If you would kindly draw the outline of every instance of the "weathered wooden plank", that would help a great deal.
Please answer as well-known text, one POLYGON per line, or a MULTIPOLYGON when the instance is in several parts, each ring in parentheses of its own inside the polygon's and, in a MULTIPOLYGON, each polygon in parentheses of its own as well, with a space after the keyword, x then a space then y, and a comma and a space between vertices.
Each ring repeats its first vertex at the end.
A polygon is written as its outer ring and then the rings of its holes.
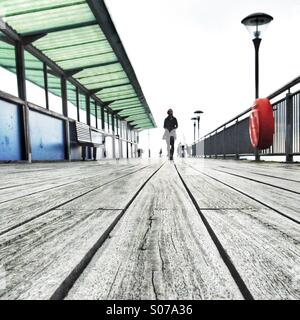
POLYGON ((101 171, 114 168, 119 170, 123 168, 137 166, 141 164, 129 164, 121 162, 117 164, 110 163, 104 164, 91 166, 91 165, 84 166, 73 163, 66 167, 64 165, 60 167, 48 168, 41 172, 31 169, 30 172, 26 171, 22 171, 17 173, 7 173, 6 175, 4 171, 1 175, 0 188, 0 193, 5 192, 5 188, 10 188, 9 191, 11 192, 15 192, 14 186, 17 190, 23 186, 27 188, 29 184, 33 185, 40 183, 52 182, 53 181, 62 180, 62 183, 71 179, 75 180, 82 177, 101 172, 101 171))
POLYGON ((211 159, 188 159, 192 163, 207 167, 224 168, 231 168, 239 170, 242 172, 248 172, 265 174, 276 177, 286 179, 291 179, 300 182, 300 165, 296 163, 287 163, 265 162, 245 161, 227 160, 217 159, 219 160, 211 159))
POLYGON ((235 176, 241 177, 245 179, 251 180, 256 182, 264 184, 269 185, 300 195, 300 182, 293 181, 280 179, 264 175, 260 175, 254 174, 251 172, 247 172, 239 170, 234 170, 230 168, 222 168, 218 169, 215 169, 215 170, 235 176))
POLYGON ((185 164, 176 163, 177 167, 180 172, 184 178, 185 181, 194 192, 197 192, 197 198, 198 204, 201 210, 208 209, 257 209, 262 208, 262 205, 252 199, 246 198, 236 191, 232 189, 228 188, 224 188, 224 185, 218 183, 214 180, 202 174, 191 167, 185 164))
MULTIPOLYGON (((69 209, 65 206, 53 211, 13 230, 0 237, 0 260, 7 272, 6 279, 7 287, 1 298, 12 299, 49 299, 65 279, 85 256, 119 215, 143 182, 158 168, 159 164, 155 164, 122 179, 121 185, 118 180, 113 183, 120 192, 109 198, 112 203, 111 207, 118 205, 119 210, 91 209, 94 205, 89 204, 90 198, 81 197, 81 203, 85 203, 80 208, 76 205, 70 206, 76 209, 69 209), (130 186, 130 188, 121 189, 125 185, 130 186)), ((106 192, 110 185, 98 189, 97 193, 106 192)), ((101 202, 94 206, 100 208, 101 202)))
POLYGON ((241 294, 218 252, 185 190, 172 164, 167 163, 148 183, 130 207, 112 233, 110 237, 99 250, 90 264, 69 293, 67 299, 242 299, 241 294))
POLYGON ((251 179, 259 181, 262 183, 270 184, 276 186, 280 188, 284 188, 291 191, 300 193, 300 179, 296 181, 297 177, 293 177, 295 174, 295 170, 286 172, 282 172, 282 170, 278 169, 272 171, 270 170, 261 170, 258 165, 256 166, 251 166, 247 167, 239 164, 235 165, 230 162, 229 164, 225 163, 225 165, 219 164, 219 167, 216 162, 211 168, 223 172, 230 174, 242 176, 251 179))
POLYGON ((35 179, 31 177, 23 177, 23 184, 12 188, 7 188, 0 190, 0 203, 30 195, 36 193, 46 191, 57 187, 61 187, 75 182, 87 180, 92 178, 94 179, 101 176, 104 172, 112 171, 117 172, 127 171, 130 169, 140 168, 140 165, 133 166, 129 166, 123 165, 115 168, 110 166, 106 166, 99 168, 95 168, 98 170, 91 171, 88 167, 86 171, 82 170, 75 172, 71 175, 68 175, 68 172, 64 171, 60 172, 59 176, 54 174, 49 178, 44 178, 35 179), (27 185, 26 181, 31 181, 31 183, 27 185))
POLYGON ((228 210, 218 210, 202 211, 218 236, 245 282, 255 299, 271 300, 272 299, 295 299, 299 300, 300 296, 300 230, 295 224, 286 219, 277 217, 268 209, 262 209, 257 211, 240 209, 236 211, 228 210))
POLYGON ((117 182, 113 183, 102 188, 93 191, 77 199, 75 199, 64 206, 65 209, 116 209, 123 208, 128 201, 128 194, 134 194, 144 183, 152 173, 160 167, 160 163, 149 166, 140 171, 133 174, 129 177, 120 178, 117 182))
POLYGON ((266 185, 263 185, 259 183, 241 178, 229 175, 206 167, 204 168, 194 167, 198 170, 204 174, 216 179, 223 183, 236 189, 266 205, 295 220, 300 222, 300 197, 297 195, 290 192, 266 185))
POLYGON ((240 193, 236 193, 234 201, 238 203, 244 202, 244 208, 238 206, 234 211, 231 207, 233 194, 231 189, 198 173, 194 173, 193 179, 191 179, 192 169, 179 163, 178 169, 184 180, 200 207, 207 201, 211 202, 211 206, 201 210, 228 253, 231 259, 253 295, 257 299, 299 299, 300 295, 299 277, 300 255, 300 229, 297 224, 256 203, 240 193), (217 198, 222 194, 222 203, 217 198), (211 196, 216 194, 216 200, 211 196), (226 205, 226 193, 228 202, 226 205))
POLYGON ((94 245, 105 231, 116 218, 120 214, 120 210, 79 210, 75 211, 65 210, 55 210, 48 214, 47 217, 42 217, 17 229, 12 231, 4 236, 0 236, 0 258, 2 270, 6 270, 5 275, 6 288, 0 291, 0 299, 49 299, 58 287, 80 262, 94 245))
MULTIPOLYGON (((0 234, 27 221, 69 202, 89 192, 125 175, 133 174, 136 170, 130 168, 120 172, 112 170, 107 171, 101 175, 101 178, 97 177, 94 179, 89 179, 76 182, 66 186, 58 187, 54 189, 42 192, 25 197, 0 204, 0 234)), ((138 169, 142 171, 142 168, 138 169)))

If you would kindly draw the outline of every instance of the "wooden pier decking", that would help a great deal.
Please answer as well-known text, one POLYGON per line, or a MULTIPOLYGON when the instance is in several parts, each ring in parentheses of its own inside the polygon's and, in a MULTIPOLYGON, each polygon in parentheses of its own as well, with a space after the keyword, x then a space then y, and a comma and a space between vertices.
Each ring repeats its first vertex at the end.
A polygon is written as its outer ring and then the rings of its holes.
POLYGON ((292 164, 202 159, 179 159, 175 161, 131 159, 129 160, 93 162, 18 164, 0 165, 0 299, 300 299, 300 165, 292 164))

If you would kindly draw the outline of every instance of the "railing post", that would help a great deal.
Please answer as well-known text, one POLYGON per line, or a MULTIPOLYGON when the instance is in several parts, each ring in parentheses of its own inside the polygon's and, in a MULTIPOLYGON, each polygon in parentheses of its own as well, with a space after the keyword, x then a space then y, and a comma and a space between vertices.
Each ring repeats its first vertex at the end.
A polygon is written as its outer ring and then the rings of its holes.
POLYGON ((256 161, 260 161, 260 156, 258 148, 257 150, 256 148, 254 152, 255 160, 256 161))
POLYGON ((286 135, 285 144, 286 162, 293 162, 293 97, 292 95, 289 91, 286 96, 286 135))
POLYGON ((219 158, 217 156, 217 131, 215 131, 214 138, 214 147, 215 159, 219 158))
POLYGON ((213 142, 211 134, 209 135, 210 143, 210 148, 209 157, 211 160, 213 153, 213 142))
POLYGON ((235 123, 234 136, 235 134, 235 148, 236 150, 235 155, 235 159, 238 160, 239 160, 239 146, 238 131, 238 122, 239 124, 238 118, 235 123))
POLYGON ((226 159, 226 151, 225 140, 225 136, 226 126, 225 124, 223 131, 223 159, 226 159))

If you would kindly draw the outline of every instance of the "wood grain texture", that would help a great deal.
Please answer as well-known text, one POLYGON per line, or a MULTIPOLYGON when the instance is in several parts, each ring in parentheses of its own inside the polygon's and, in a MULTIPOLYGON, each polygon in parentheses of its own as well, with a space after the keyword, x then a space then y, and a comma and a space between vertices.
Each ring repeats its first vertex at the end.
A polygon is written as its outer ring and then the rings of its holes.
POLYGON ((239 193, 221 184, 214 180, 204 176, 183 164, 179 164, 178 168, 186 183, 200 207, 209 202, 212 206, 201 210, 217 235, 255 299, 299 299, 300 295, 299 277, 300 271, 300 230, 299 225, 283 217, 239 193), (233 201, 237 204, 235 209, 231 208, 233 201), (215 195, 215 201, 211 195, 215 195), (226 193, 228 202, 226 204, 226 193))
MULTIPOLYGON (((240 177, 232 176, 222 172, 214 170, 210 165, 210 167, 206 165, 204 166, 198 164, 194 161, 190 162, 192 163, 187 162, 186 164, 191 166, 203 174, 216 179, 228 185, 259 201, 259 202, 264 203, 268 206, 288 216, 297 221, 300 221, 300 199, 299 195, 267 185, 262 184, 254 181, 246 180, 240 177)), ((209 160, 204 162, 206 163, 210 161, 209 160)))
POLYGON ((81 196, 110 182, 121 177, 135 172, 138 170, 142 170, 143 166, 139 166, 138 168, 134 167, 135 168, 128 167, 121 170, 116 170, 113 168, 108 169, 100 175, 96 175, 92 178, 85 178, 76 182, 45 191, 43 191, 14 200, 0 204, 0 233, 22 224, 24 222, 65 204, 73 200, 73 199, 81 196))
MULTIPOLYGON (((59 210, 54 210, 5 234, 0 237, 0 258, 1 264, 6 270, 7 289, 0 294, 2 299, 49 299, 60 285, 85 256, 111 225, 119 216, 127 203, 137 191, 142 183, 159 167, 160 163, 155 163, 141 171, 137 171, 121 179, 121 183, 117 181, 98 189, 96 193, 90 198, 87 194, 79 198, 79 202, 75 199, 75 204, 61 206, 59 210), (109 210, 104 209, 107 203, 111 204, 109 210), (122 191, 111 194, 121 186, 122 191), (106 200, 106 204, 101 203, 101 199, 106 200), (111 209, 116 206, 120 209, 111 209), (100 197, 103 191, 104 196, 100 197)), ((107 172, 111 180, 117 173, 107 172)))
MULTIPOLYGON (((0 299, 49 299, 56 290, 117 218, 133 196, 153 172, 159 168, 161 161, 136 159, 118 161, 45 163, 0 165, 0 270, 5 270, 6 289, 0 292, 0 299)), ((243 299, 242 295, 206 229, 196 209, 184 187, 172 163, 168 162, 147 184, 130 206, 73 287, 66 299, 243 299)), ((248 288, 255 299, 300 299, 300 229, 298 224, 279 214, 281 212, 300 222, 300 198, 298 194, 300 182, 300 166, 287 164, 244 162, 225 160, 177 159, 176 165, 191 193, 248 288)), ((3 276, 0 271, 0 282, 3 276)))
POLYGON ((104 165, 82 167, 76 168, 71 166, 67 168, 49 169, 41 175, 40 173, 32 172, 20 172, 15 175, 3 175, 0 184, 0 203, 6 201, 46 190, 52 188, 57 187, 81 180, 82 180, 94 177, 108 170, 113 170, 121 172, 123 170, 127 170, 140 167, 137 165, 120 165, 116 166, 107 164, 108 165, 102 164, 104 165))
POLYGON ((49 299, 58 287, 78 264, 88 251, 96 242, 121 211, 119 210, 96 210, 92 211, 88 210, 75 211, 67 210, 56 210, 47 215, 47 217, 43 217, 19 228, 0 238, 0 259, 2 267, 6 270, 6 289, 0 292, 0 299, 49 299))
POLYGON ((254 180, 261 183, 270 184, 276 187, 285 189, 290 190, 295 193, 298 192, 300 195, 300 177, 297 177, 298 175, 296 170, 286 172, 287 170, 280 168, 275 167, 271 171, 269 166, 267 170, 261 168, 257 165, 256 167, 251 166, 247 167, 244 165, 241 166, 240 164, 236 165, 231 162, 227 163, 213 166, 211 167, 215 169, 229 174, 236 175, 246 178, 254 180))
POLYGON ((242 299, 242 296, 218 252, 185 190, 172 164, 168 163, 153 177, 130 207, 108 239, 69 293, 67 299, 242 299))

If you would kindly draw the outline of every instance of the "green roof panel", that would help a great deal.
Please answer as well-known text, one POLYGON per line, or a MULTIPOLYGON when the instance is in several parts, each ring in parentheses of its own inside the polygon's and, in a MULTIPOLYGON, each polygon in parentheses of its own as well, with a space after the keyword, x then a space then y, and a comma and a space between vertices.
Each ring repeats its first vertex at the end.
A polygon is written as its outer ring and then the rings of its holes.
MULTIPOLYGON (((156 126, 149 109, 122 44, 112 22, 104 2, 91 0, 92 4, 84 0, 1 0, 1 9, 7 23, 14 30, 22 36, 46 33, 43 37, 35 41, 32 45, 42 52, 46 57, 55 63, 64 71, 73 70, 79 71, 72 77, 88 90, 93 90, 103 103, 114 102, 108 106, 113 110, 122 110, 123 116, 131 116, 136 120, 148 121, 147 125, 156 126), (104 21, 99 15, 100 10, 104 16, 104 21), (134 116, 134 113, 141 113, 141 115, 134 116), (120 53, 123 58, 120 61, 120 53)), ((41 62, 25 52, 26 68, 26 78, 39 86, 43 86, 44 82, 41 62)), ((0 65, 15 72, 15 64, 12 53, 13 48, 0 41, 0 65)), ((48 73, 48 81, 49 91, 57 95, 61 95, 60 88, 60 79, 48 73)), ((68 100, 76 105, 76 93, 73 88, 68 86, 68 100)), ((80 96, 80 109, 85 109, 84 96, 80 96)), ((92 114, 95 114, 94 107, 92 107, 92 114)))

